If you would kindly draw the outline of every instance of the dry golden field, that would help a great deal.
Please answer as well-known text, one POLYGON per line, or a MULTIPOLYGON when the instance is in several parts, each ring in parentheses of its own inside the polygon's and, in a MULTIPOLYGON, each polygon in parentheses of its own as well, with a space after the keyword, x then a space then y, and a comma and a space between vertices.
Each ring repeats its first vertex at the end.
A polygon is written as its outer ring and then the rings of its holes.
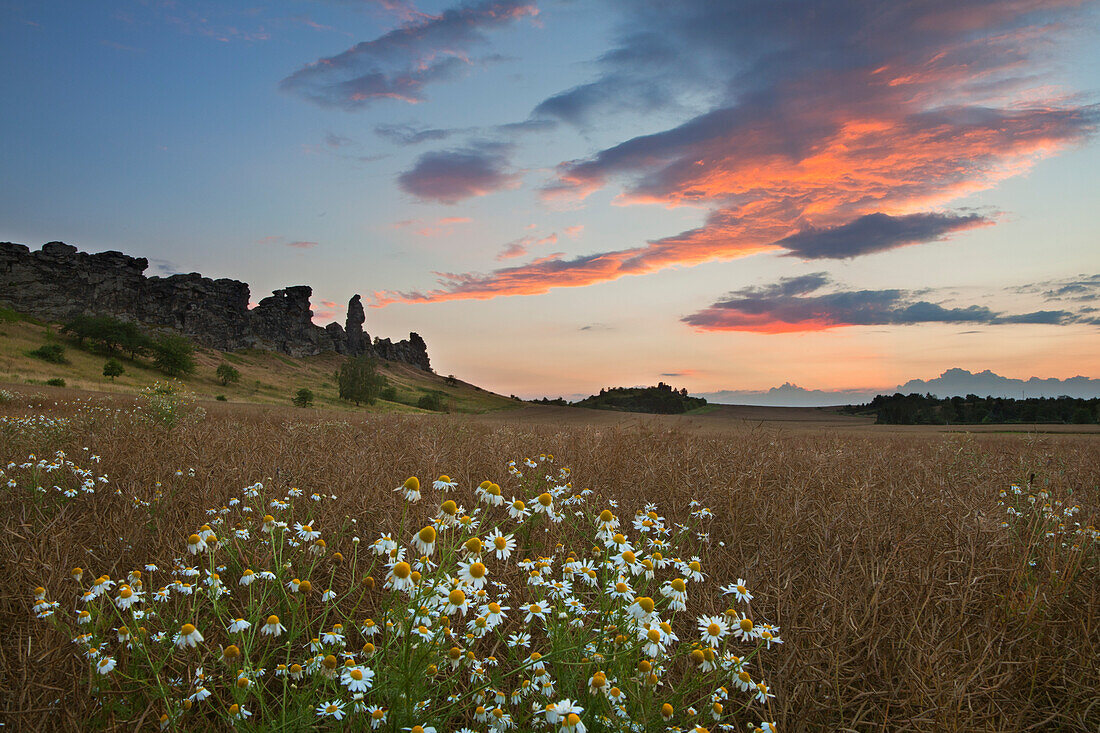
MULTIPOLYGON (((572 471, 573 486, 592 487, 601 503, 615 498, 625 518, 647 501, 656 501, 670 522, 687 521, 692 498, 710 508, 709 537, 697 544, 707 578, 699 597, 742 576, 751 583, 753 612, 781 628, 784 642, 760 660, 775 696, 768 708, 780 731, 1100 731, 1100 579, 1095 542, 1079 551, 1052 549, 1002 529, 998 493, 1015 483, 1082 507, 1072 521, 1096 525, 1100 511, 1100 436, 1085 434, 994 434, 875 429, 867 424, 734 418, 668 420, 528 408, 486 416, 382 415, 205 402, 206 419, 168 431, 78 406, 89 394, 44 388, 37 398, 26 385, 9 387, 19 398, 0 407, 0 415, 44 414, 73 420, 50 435, 0 430, 0 466, 63 450, 76 461, 98 454, 110 488, 48 512, 9 493, 2 506, 3 541, 0 545, 0 720, 7 730, 154 729, 159 710, 138 711, 130 718, 99 713, 90 692, 89 665, 71 641, 32 613, 36 585, 61 603, 59 613, 73 614, 73 566, 118 579, 150 562, 167 569, 208 513, 256 481, 339 497, 320 505, 313 518, 325 530, 357 519, 356 532, 367 541, 396 526, 406 506, 394 489, 412 475, 424 482, 448 473, 468 495, 484 479, 496 480, 510 497, 507 461, 549 452, 572 471), (163 496, 152 509, 134 506, 130 496, 153 502, 159 480, 163 496), (195 478, 180 480, 174 472, 191 470, 195 478)), ((92 397, 95 404, 127 409, 133 401, 116 395, 92 397)), ((590 534, 592 529, 566 522, 552 532, 590 534)), ((437 511, 440 497, 425 490, 426 511, 437 511)), ((198 717, 180 728, 197 731, 212 722, 198 717)), ((707 613, 723 612, 717 599, 707 613)))

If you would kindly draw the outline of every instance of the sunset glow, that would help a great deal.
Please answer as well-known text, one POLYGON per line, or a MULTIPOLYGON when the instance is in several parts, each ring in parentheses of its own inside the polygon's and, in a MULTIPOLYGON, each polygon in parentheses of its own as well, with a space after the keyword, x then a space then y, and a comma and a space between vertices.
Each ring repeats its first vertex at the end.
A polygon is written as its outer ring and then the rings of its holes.
POLYGON ((1017 377, 1100 376, 1100 233, 1095 220, 1095 172, 1100 163, 1098 86, 1100 10, 1094 2, 889 3, 707 2, 572 3, 559 0, 276 2, 248 10, 221 3, 43 4, 17 1, 1 9, 5 98, 15 103, 0 125, 12 152, 4 167, 0 238, 33 246, 59 239, 88 251, 118 250, 150 259, 150 275, 192 271, 248 281, 253 302, 286 285, 311 284, 315 323, 342 322, 349 297, 362 293, 370 334, 421 333, 437 368, 507 396, 586 395, 604 386, 670 381, 695 393, 766 389, 790 382, 811 389, 887 388, 956 367, 1017 377))

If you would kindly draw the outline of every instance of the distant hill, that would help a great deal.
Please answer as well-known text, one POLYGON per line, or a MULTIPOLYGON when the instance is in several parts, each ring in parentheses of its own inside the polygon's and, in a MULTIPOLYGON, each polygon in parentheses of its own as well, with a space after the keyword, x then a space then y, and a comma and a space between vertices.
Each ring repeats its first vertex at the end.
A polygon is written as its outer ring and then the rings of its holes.
POLYGON ((952 368, 943 372, 939 377, 928 380, 915 379, 894 387, 841 390, 809 390, 788 382, 779 387, 763 390, 727 390, 696 394, 712 403, 767 406, 818 407, 869 403, 876 395, 909 394, 932 394, 941 399, 958 396, 963 397, 970 395, 1020 398, 1069 396, 1080 399, 1100 398, 1100 380, 1081 376, 1064 379, 1032 377, 1026 380, 1003 377, 988 370, 976 373, 960 368, 952 368))
POLYGON ((706 399, 689 396, 686 389, 677 390, 661 381, 658 385, 650 387, 640 387, 601 389, 600 393, 571 404, 577 407, 596 409, 659 414, 679 414, 707 405, 706 399))

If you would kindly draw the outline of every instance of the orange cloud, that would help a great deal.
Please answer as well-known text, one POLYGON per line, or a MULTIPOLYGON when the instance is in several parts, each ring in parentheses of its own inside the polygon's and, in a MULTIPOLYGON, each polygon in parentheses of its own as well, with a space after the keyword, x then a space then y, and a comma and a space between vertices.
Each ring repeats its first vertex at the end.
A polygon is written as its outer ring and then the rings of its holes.
MULTIPOLYGON (((1035 85, 1046 70, 1029 58, 1028 50, 1053 41, 1064 28, 1036 14, 1050 8, 995 0, 988 7, 951 10, 900 5, 876 18, 876 38, 851 32, 869 20, 853 9, 834 41, 829 33, 810 34, 787 55, 762 52, 755 77, 744 75, 728 81, 740 90, 722 105, 668 130, 629 139, 585 159, 562 163, 542 195, 548 198, 581 198, 621 180, 619 203, 703 207, 708 213, 700 226, 634 247, 568 258, 560 256, 484 273, 441 274, 434 290, 380 293, 375 305, 537 294, 559 287, 579 287, 679 266, 739 258, 766 251, 785 251, 806 259, 850 257, 944 239, 972 227, 991 225, 989 216, 942 210, 956 200, 1029 170, 1038 161, 1090 137, 1097 129, 1100 111, 1051 88, 1035 85), (932 20, 947 17, 959 27, 932 20), (862 239, 870 229, 876 240, 862 239)), ((708 13, 726 12, 708 3, 688 3, 675 9, 700 8, 696 37, 707 37, 708 13)), ((792 21, 766 30, 777 33, 810 33, 792 21)), ((731 30, 754 19, 728 18, 731 30)), ((779 16, 762 13, 766 24, 779 16)))

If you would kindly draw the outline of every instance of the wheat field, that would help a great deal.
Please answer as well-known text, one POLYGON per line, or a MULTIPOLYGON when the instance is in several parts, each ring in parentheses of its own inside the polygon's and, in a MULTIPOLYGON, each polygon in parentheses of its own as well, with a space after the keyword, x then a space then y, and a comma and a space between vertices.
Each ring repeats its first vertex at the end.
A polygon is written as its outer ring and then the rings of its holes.
MULTIPOLYGON (((699 432, 656 420, 593 425, 447 416, 355 414, 208 403, 204 419, 166 430, 110 415, 107 409, 128 409, 132 401, 57 390, 46 396, 21 395, 0 407, 0 416, 42 415, 70 419, 63 428, 41 432, 13 429, 0 432, 2 465, 40 455, 99 456, 111 489, 47 512, 10 494, 0 510, 3 533, 0 548, 0 720, 8 730, 80 730, 90 726, 121 730, 153 728, 158 713, 96 719, 86 662, 67 638, 33 616, 33 590, 40 585, 51 599, 71 597, 70 567, 118 578, 150 561, 169 567, 190 533, 233 493, 257 481, 338 497, 319 508, 320 527, 356 520, 357 533, 370 539, 402 517, 402 497, 392 490, 412 475, 427 481, 444 473, 466 488, 490 478, 509 491, 506 463, 547 452, 572 470, 572 482, 625 507, 654 500, 671 522, 687 520, 693 498, 713 512, 700 548, 709 587, 748 578, 755 594, 752 608, 782 629, 784 644, 769 652, 767 674, 775 696, 769 709, 780 731, 915 731, 1100 730, 1100 587, 1094 544, 1068 557, 1003 528, 999 492, 1015 485, 1081 506, 1075 521, 1095 527, 1100 506, 1100 439, 1092 435, 1037 435, 854 431, 760 423, 699 432), (136 506, 131 498, 153 502, 153 508, 136 506)), ((564 525, 562 533, 588 531, 564 525)))

